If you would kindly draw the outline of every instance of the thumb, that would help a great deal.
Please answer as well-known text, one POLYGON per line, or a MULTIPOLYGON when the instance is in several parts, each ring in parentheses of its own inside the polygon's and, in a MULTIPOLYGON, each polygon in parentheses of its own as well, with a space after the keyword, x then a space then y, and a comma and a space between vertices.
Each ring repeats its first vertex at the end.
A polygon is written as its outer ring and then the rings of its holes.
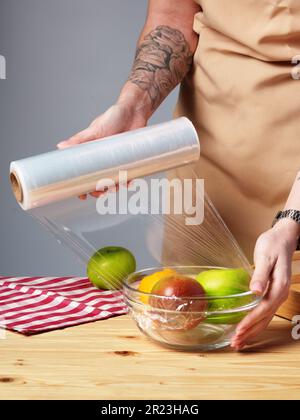
POLYGON ((268 284, 274 264, 271 259, 265 256, 261 255, 256 259, 255 264, 255 268, 250 284, 250 290, 254 293, 258 295, 263 295, 267 288, 268 284))
POLYGON ((58 143, 57 146, 60 149, 68 148, 69 147, 83 143, 94 140, 98 139, 101 137, 98 133, 100 132, 92 125, 87 128, 76 134, 68 139, 68 140, 58 143))

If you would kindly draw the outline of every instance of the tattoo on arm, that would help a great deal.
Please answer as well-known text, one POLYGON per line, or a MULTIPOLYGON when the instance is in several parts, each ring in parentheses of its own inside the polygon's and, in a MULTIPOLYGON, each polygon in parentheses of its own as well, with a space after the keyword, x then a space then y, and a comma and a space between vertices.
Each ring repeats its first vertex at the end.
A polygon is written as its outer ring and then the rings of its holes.
POLYGON ((163 25, 157 27, 147 35, 145 36, 143 41, 137 50, 133 67, 129 79, 133 83, 143 90, 147 92, 151 100, 153 109, 155 109, 177 84, 181 82, 190 69, 192 64, 192 55, 188 44, 183 34, 179 30, 163 25))

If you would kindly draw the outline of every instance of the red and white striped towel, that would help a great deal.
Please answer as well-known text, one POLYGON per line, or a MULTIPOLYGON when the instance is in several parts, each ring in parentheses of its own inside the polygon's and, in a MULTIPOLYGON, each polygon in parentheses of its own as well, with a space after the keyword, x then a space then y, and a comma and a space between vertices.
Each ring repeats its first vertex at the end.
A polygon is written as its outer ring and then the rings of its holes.
POLYGON ((19 332, 27 335, 32 334, 39 333, 107 318, 118 315, 125 314, 127 311, 123 298, 122 293, 117 291, 105 291, 99 290, 92 285, 87 278, 75 277, 0 277, 0 327, 19 332))

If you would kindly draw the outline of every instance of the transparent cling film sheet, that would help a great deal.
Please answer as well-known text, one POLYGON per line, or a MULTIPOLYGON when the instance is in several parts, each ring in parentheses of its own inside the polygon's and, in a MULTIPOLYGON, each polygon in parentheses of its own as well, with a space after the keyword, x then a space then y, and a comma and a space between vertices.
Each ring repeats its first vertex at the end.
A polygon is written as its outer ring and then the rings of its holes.
POLYGON ((197 134, 191 122, 185 117, 125 133, 62 150, 58 150, 16 161, 11 163, 10 174, 13 191, 21 207, 35 218, 63 244, 72 250, 90 270, 89 275, 97 270, 97 264, 102 264, 103 271, 95 274, 100 278, 100 286, 106 288, 119 288, 123 278, 131 271, 154 267, 180 265, 198 265, 229 267, 242 267, 250 273, 249 263, 204 190, 203 180, 198 179, 196 163, 200 154, 200 146, 197 134), (185 179, 174 179, 173 169, 185 166, 185 179), (105 273, 104 260, 115 258, 114 270, 105 273), (94 197, 94 190, 102 192, 99 197, 94 197), (87 199, 78 198, 87 193, 87 199))

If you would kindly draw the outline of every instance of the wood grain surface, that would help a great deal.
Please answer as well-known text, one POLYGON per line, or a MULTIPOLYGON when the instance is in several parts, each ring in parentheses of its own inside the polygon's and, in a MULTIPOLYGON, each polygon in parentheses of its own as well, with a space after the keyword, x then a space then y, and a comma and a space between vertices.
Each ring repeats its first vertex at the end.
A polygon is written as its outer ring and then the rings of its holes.
POLYGON ((159 346, 147 340, 137 329, 127 315, 106 320, 30 337, 26 337, 13 333, 6 333, 6 339, 0 339, 0 399, 200 399, 291 399, 300 397, 300 341, 293 340, 291 336, 292 325, 289 321, 276 317, 270 326, 254 344, 238 354, 230 349, 207 353, 192 353, 172 351, 159 346))

